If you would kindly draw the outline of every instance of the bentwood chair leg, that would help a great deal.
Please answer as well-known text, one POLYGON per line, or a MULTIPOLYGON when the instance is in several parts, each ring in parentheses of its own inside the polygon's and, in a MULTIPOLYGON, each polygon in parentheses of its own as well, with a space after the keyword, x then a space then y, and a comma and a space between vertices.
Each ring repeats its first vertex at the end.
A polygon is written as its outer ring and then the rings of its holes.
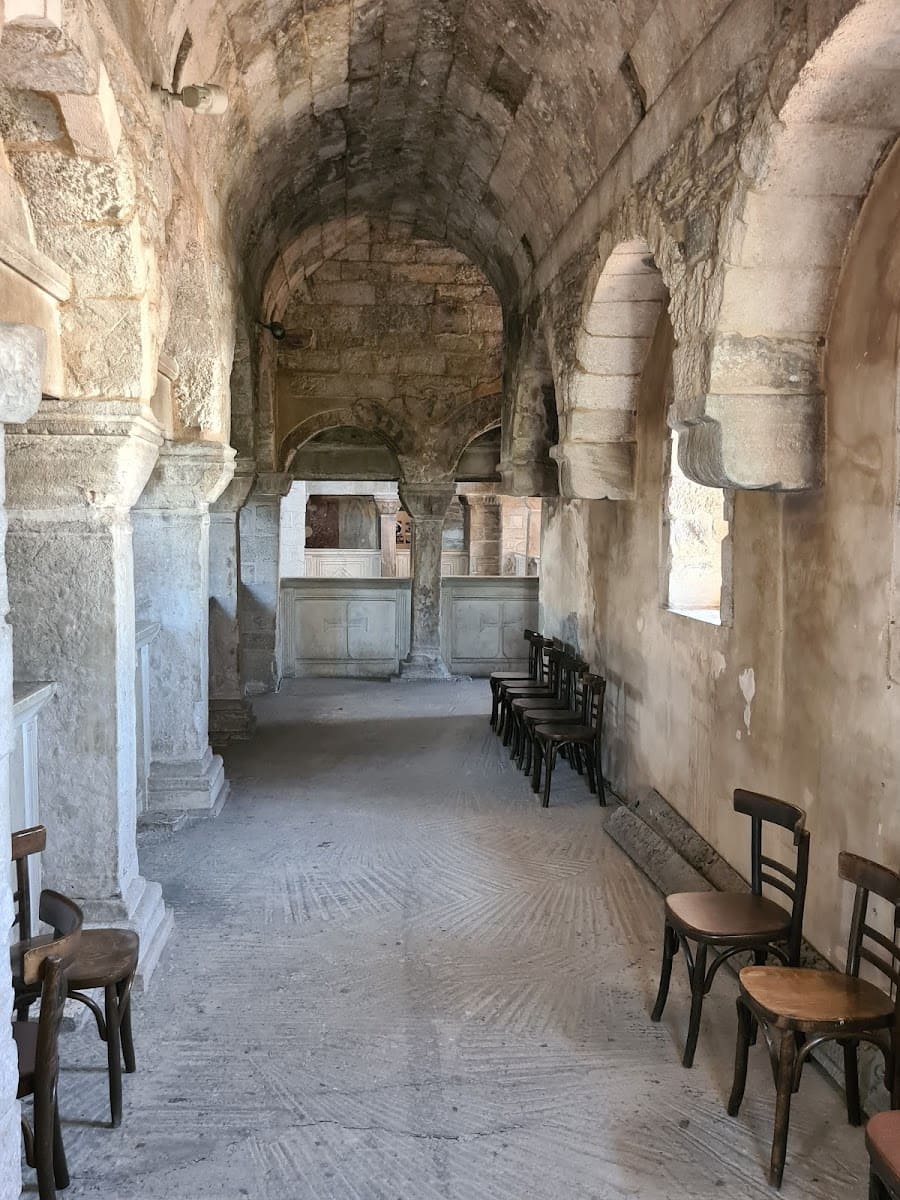
POLYGON ((53 1172, 55 1185, 59 1190, 69 1187, 70 1179, 62 1136, 58 1105, 58 1100, 54 1098, 53 1156, 53 1172))
POLYGON ((55 1086, 37 1086, 34 1096, 34 1156, 40 1200, 56 1200, 55 1168, 58 1114, 55 1093, 55 1086))
POLYGON ((585 764, 589 785, 589 790, 592 795, 597 795, 597 790, 596 779, 592 753, 590 749, 586 747, 584 751, 584 756, 585 764))
POLYGON ((734 1074, 732 1088, 727 1107, 728 1114, 733 1117, 738 1115, 745 1091, 752 1028, 754 1024, 751 1012, 739 996, 737 1004, 738 1027, 736 1045, 734 1074))
POLYGON ((116 986, 120 1016, 120 1029, 122 1050, 126 1073, 135 1073, 136 1065, 131 1019, 131 993, 132 979, 120 981, 116 986))
POLYGON ((858 1126, 862 1124, 862 1118, 860 1106, 860 1100, 858 1070, 858 1041, 850 1040, 843 1043, 846 1103, 849 1125, 858 1126))
POLYGON ((682 1061, 682 1065, 687 1068, 692 1067, 701 1023, 702 1009, 706 988, 706 967, 708 946, 701 941, 697 946, 691 978, 692 999, 687 1037, 682 1061))
POLYGON ((534 793, 540 793, 542 769, 544 754, 544 745, 542 741, 539 737, 535 736, 534 740, 533 759, 533 768, 531 786, 534 793))
POLYGON ((521 765, 522 769, 525 774, 530 775, 533 763, 533 745, 534 741, 533 730, 525 726, 524 753, 521 765))
POLYGON ((117 1127, 122 1123, 122 1056, 120 1036, 120 1016, 117 991, 115 984, 110 984, 105 987, 105 1007, 109 1080, 109 1091, 112 1126, 117 1127))
POLYGON ((889 1084, 891 1096, 891 1108, 895 1110, 900 1109, 900 1028, 896 1025, 890 1030, 890 1050, 887 1068, 886 1080, 889 1084))
POLYGON ((869 1200, 891 1200, 890 1194, 875 1173, 872 1171, 869 1178, 869 1200))
POLYGON ((573 763, 578 774, 582 775, 584 772, 582 761, 581 747, 576 744, 572 748, 573 763))
POLYGON ((775 1122, 769 1177, 769 1185, 777 1188, 781 1187, 785 1163, 796 1055, 796 1041, 793 1030, 782 1031, 778 1062, 775 1122))
POLYGON ((543 794, 542 807, 548 808, 550 801, 552 774, 558 750, 557 744, 553 744, 548 747, 544 773, 544 789, 543 794))
POLYGON ((664 924, 663 953, 659 985, 656 1000, 651 1015, 651 1020, 657 1023, 661 1020, 668 996, 673 962, 678 946, 677 935, 667 922, 664 924))

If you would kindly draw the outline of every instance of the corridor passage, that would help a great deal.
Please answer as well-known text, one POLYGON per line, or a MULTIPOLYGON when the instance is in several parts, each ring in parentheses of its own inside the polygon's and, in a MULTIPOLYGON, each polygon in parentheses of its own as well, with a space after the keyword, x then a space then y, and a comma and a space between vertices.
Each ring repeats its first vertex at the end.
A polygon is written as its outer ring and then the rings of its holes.
MULTIPOLYGON (((150 992, 135 1011, 139 1073, 125 1080, 125 1117, 121 1130, 108 1129, 103 1052, 90 1028, 63 1037, 61 1107, 73 1181, 67 1200, 526 1200, 741 1198, 772 1196, 764 1181, 772 1119, 772 1088, 762 1047, 755 1050, 741 1119, 724 1115, 733 1054, 735 980, 724 973, 711 1000, 695 1069, 679 1066, 687 987, 679 970, 663 1026, 648 1021, 658 965, 662 899, 603 831, 603 815, 578 779, 562 768, 550 811, 542 811, 487 727, 487 683, 429 684, 297 681, 255 703, 261 727, 255 741, 227 757, 233 792, 221 815, 143 846, 142 867, 176 909, 176 928, 150 992)), ((815 1069, 806 1073, 792 1121, 784 1197, 863 1198, 866 1188, 862 1131, 847 1128, 840 1096, 815 1069)))

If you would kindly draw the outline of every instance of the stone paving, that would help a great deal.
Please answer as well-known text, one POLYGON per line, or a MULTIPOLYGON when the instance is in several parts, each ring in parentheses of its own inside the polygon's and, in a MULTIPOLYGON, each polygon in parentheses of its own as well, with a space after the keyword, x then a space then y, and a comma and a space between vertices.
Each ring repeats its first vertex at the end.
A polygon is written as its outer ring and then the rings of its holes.
MULTIPOLYGON (((227 758, 234 793, 220 816, 143 846, 142 868, 162 885, 176 913, 176 931, 135 1017, 139 1071, 125 1082, 125 1121, 118 1131, 108 1129, 103 1049, 88 1027, 63 1037, 61 1107, 73 1181, 66 1200, 439 1200, 575 1200, 764 1197, 773 1088, 762 1049, 755 1050, 742 1118, 726 1117, 734 1032, 734 978, 722 976, 711 999, 695 1069, 679 1067, 687 988, 678 972, 663 1025, 648 1021, 659 955, 662 899, 603 831, 603 815, 577 777, 562 769, 553 808, 542 811, 488 729, 486 683, 428 685, 299 680, 258 701, 259 735, 227 758)), ((862 1132, 846 1127, 840 1095, 813 1069, 796 1098, 784 1197, 864 1196, 865 1160, 862 1132)))

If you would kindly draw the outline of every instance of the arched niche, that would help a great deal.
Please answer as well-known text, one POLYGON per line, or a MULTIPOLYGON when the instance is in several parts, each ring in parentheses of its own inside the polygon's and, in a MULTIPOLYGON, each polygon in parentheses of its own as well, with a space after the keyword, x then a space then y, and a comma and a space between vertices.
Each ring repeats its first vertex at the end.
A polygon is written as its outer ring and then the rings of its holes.
POLYGON ((603 499, 626 499, 634 496, 636 444, 635 415, 642 374, 656 325, 668 297, 667 289, 646 240, 634 239, 619 243, 606 260, 585 307, 576 338, 575 364, 565 372, 559 403, 559 442, 550 452, 559 465, 559 492, 566 498, 603 499))
POLYGON ((321 414, 304 422, 290 433, 282 447, 283 468, 297 479, 318 480, 375 480, 396 481, 402 476, 395 439, 375 422, 360 425, 351 411, 321 414))
POLYGON ((818 49, 782 102, 765 105, 741 151, 741 181, 732 197, 722 243, 724 265, 718 287, 722 299, 710 332, 684 341, 677 352, 676 381, 681 465, 694 479, 713 486, 791 490, 814 488, 824 481, 824 411, 823 352, 843 257, 851 228, 874 171, 900 128, 900 8, 894 0, 860 0, 818 49))

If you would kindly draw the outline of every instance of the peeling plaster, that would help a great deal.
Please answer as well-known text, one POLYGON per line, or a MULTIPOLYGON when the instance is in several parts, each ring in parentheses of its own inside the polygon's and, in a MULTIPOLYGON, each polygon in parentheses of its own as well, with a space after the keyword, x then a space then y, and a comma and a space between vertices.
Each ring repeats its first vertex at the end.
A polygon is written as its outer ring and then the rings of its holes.
POLYGON ((745 701, 743 719, 747 733, 750 734, 751 714, 752 702, 755 695, 756 687, 754 669, 750 667, 741 672, 739 676, 739 686, 745 701))

